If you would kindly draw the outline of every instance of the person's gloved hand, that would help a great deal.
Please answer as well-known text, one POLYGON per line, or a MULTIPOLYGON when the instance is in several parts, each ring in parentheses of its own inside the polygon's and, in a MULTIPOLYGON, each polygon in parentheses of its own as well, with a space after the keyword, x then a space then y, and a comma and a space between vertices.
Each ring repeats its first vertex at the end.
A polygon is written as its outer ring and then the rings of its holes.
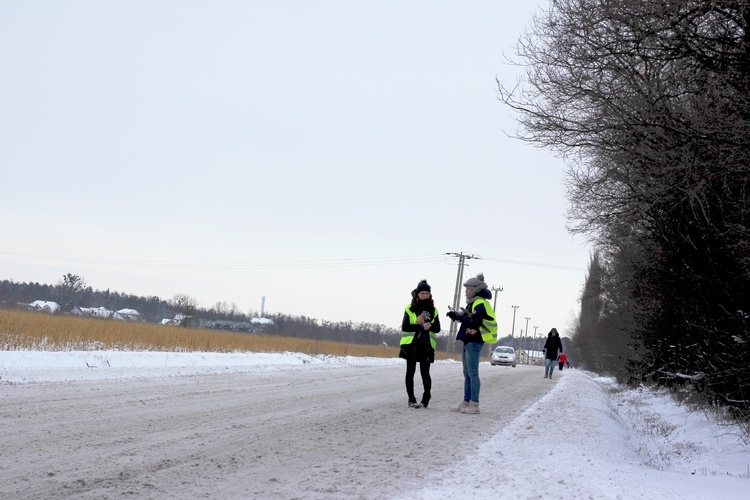
POLYGON ((450 312, 446 313, 446 316, 455 321, 457 319, 458 315, 455 311, 448 311, 450 312))

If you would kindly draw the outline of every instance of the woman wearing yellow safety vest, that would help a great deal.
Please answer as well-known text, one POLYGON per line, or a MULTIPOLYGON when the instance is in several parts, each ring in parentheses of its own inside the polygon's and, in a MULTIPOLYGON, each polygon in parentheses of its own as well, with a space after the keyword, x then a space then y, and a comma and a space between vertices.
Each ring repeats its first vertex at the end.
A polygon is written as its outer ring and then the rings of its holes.
POLYGON ((412 299, 411 303, 406 306, 402 322, 402 336, 400 344, 400 357, 406 359, 407 366, 405 380, 409 406, 414 408, 427 407, 431 398, 431 387, 430 364, 434 362, 434 357, 436 345, 436 334, 440 332, 441 328, 437 309, 434 305, 431 293, 431 286, 423 279, 411 293, 412 299), (414 393, 414 377, 418 361, 424 390, 421 403, 418 403, 414 393))
POLYGON ((479 414, 479 397, 480 389, 479 366, 480 354, 485 342, 497 343, 497 324, 494 311, 488 300, 493 297, 484 280, 484 276, 480 273, 474 278, 468 280, 464 283, 467 306, 459 311, 451 311, 446 314, 454 321, 459 321, 461 325, 456 338, 464 342, 462 357, 464 380, 464 400, 456 407, 450 411, 472 414, 479 414))

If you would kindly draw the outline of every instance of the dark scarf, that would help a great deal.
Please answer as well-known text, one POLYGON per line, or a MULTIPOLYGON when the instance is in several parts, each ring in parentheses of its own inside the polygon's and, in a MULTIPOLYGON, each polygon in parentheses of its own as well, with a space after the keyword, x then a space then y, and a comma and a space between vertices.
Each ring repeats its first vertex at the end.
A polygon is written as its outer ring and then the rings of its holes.
POLYGON ((472 295, 467 297, 467 306, 471 306, 472 303, 481 298, 488 300, 487 293, 485 292, 486 288, 482 289, 474 289, 472 295))
POLYGON ((424 311, 428 311, 432 315, 434 311, 434 302, 432 298, 429 299, 423 300, 413 299, 411 305, 411 309, 414 313, 418 315, 424 311))

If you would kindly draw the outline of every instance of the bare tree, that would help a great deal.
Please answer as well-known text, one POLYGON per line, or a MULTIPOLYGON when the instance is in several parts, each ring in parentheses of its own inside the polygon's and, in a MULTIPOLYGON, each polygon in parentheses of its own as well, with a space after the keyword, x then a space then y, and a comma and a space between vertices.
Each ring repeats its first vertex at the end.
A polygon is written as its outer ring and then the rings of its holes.
POLYGON ((186 294, 175 294, 173 298, 170 302, 170 306, 180 315, 180 325, 186 328, 190 325, 194 317, 197 307, 197 301, 192 297, 186 294))
POLYGON ((228 310, 228 306, 226 301, 217 301, 214 306, 214 311, 217 315, 221 316, 226 315, 228 310))
POLYGON ((706 388, 726 404, 746 410, 750 405, 750 323, 750 132, 750 6, 747 1, 557 0, 537 18, 517 44, 518 63, 527 68, 524 78, 510 86, 498 81, 499 99, 518 112, 520 128, 514 136, 554 151, 567 160, 571 231, 587 234, 600 250, 604 270, 602 315, 597 332, 607 351, 630 352, 625 363, 635 376, 666 380, 707 377, 706 388), (616 345, 626 337, 632 346, 616 345))
POLYGON ((86 283, 84 277, 70 273, 66 273, 58 284, 58 290, 60 305, 64 307, 67 311, 79 305, 86 293, 90 293, 92 290, 86 283))

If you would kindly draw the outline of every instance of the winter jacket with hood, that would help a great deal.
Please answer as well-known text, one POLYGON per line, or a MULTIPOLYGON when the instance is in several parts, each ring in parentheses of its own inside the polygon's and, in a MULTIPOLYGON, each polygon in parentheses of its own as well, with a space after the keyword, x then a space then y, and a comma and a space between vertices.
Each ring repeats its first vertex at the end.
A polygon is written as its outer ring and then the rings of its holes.
MULTIPOLYGON (((477 343, 484 343, 480 330, 480 328, 484 320, 491 317, 484 305, 480 303, 475 308, 472 315, 465 314, 455 317, 461 324, 456 339, 464 342, 465 344, 474 342, 477 343), (477 332, 472 334, 466 333, 469 332, 477 332)), ((485 288, 479 291, 476 296, 485 299, 489 301, 492 297, 491 291, 485 288)), ((467 310, 471 309, 467 306, 467 310)))
POLYGON ((552 360, 557 360, 558 354, 563 352, 563 347, 559 335, 550 334, 547 339, 544 346, 545 354, 545 358, 552 360))

